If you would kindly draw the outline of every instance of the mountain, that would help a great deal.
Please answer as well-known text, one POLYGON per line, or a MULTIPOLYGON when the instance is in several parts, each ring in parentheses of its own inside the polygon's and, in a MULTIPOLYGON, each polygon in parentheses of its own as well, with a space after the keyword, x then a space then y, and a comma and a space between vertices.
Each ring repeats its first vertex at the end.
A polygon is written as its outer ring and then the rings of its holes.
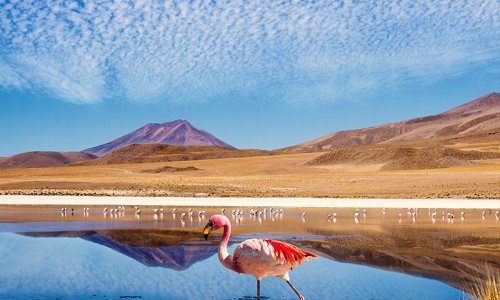
POLYGON ((90 153, 99 156, 104 155, 122 147, 134 144, 162 144, 188 146, 215 146, 229 148, 234 148, 234 147, 220 140, 208 132, 198 129, 193 126, 186 120, 176 120, 172 122, 166 122, 161 124, 155 123, 150 123, 132 132, 118 138, 110 142, 94 147, 83 150, 83 152, 90 153))
POLYGON ((241 150, 237 149, 212 146, 184 146, 153 144, 133 144, 117 149, 110 153, 104 155, 94 160, 77 163, 77 165, 94 165, 117 164, 143 163, 162 162, 196 160, 209 159, 230 158, 256 156, 272 155, 273 153, 269 151, 259 150, 241 150))
POLYGON ((360 145, 387 144, 393 143, 426 139, 436 137, 440 138, 464 135, 471 135, 483 132, 498 132, 500 129, 500 93, 491 93, 477 99, 452 109, 440 114, 417 118, 405 121, 392 123, 361 129, 335 132, 311 141, 278 150, 284 152, 306 152, 330 150, 338 148, 360 145))
POLYGON ((38 168, 60 166, 82 161, 92 160, 98 157, 90 153, 74 152, 61 152, 39 151, 29 152, 22 153, 1 159, 0 162, 0 168, 38 168))

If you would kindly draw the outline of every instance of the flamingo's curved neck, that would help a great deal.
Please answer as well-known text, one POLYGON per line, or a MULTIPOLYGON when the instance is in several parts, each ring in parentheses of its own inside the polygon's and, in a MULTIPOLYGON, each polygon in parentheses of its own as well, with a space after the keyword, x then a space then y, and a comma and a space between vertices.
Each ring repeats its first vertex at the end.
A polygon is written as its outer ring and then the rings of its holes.
POLYGON ((229 240, 231 232, 231 224, 227 224, 223 226, 224 231, 223 232, 222 238, 219 244, 218 253, 218 257, 220 261, 225 267, 229 269, 234 270, 233 262, 233 258, 228 252, 227 247, 229 240))

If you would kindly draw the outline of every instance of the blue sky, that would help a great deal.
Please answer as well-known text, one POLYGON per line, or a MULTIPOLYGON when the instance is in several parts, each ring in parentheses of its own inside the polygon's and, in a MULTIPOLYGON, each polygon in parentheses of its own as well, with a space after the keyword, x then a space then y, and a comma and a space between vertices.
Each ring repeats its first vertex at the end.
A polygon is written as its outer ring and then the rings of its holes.
POLYGON ((440 112, 490 92, 500 90, 500 6, 498 1, 337 1, 141 1, 0 1, 0 156, 34 150, 79 150, 106 142, 150 122, 162 122, 182 118, 237 147, 271 149, 292 145, 338 130, 357 128, 440 112))

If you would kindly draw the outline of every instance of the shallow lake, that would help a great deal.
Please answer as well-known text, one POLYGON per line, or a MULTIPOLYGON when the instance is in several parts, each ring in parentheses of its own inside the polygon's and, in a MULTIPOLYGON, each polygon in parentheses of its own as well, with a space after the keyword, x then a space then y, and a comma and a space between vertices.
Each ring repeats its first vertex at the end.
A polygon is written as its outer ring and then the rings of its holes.
MULTIPOLYGON (((0 299, 157 299, 250 299, 255 297, 256 283, 254 278, 227 270, 219 263, 216 253, 221 232, 215 232, 207 242, 203 239, 201 232, 210 215, 220 212, 220 208, 194 208, 193 218, 179 216, 188 210, 180 207, 175 215, 170 212, 172 208, 164 207, 164 213, 153 214, 153 207, 142 207, 141 216, 134 214, 135 208, 127 207, 125 212, 104 214, 101 207, 93 207, 85 215, 79 206, 62 215, 57 207, 28 207, 2 206, 0 212, 0 299), (198 216, 198 210, 206 210, 206 217, 198 216)), ((354 219, 354 209, 284 209, 283 214, 266 213, 266 217, 250 217, 246 208, 244 217, 233 216, 231 207, 225 210, 233 225, 230 254, 240 240, 256 237, 281 239, 318 254, 320 259, 305 262, 290 273, 292 281, 307 299, 461 299, 464 294, 459 288, 468 278, 460 279, 463 264, 483 266, 485 262, 497 264, 500 225, 493 212, 486 210, 483 218, 482 210, 466 210, 464 220, 460 216, 460 210, 455 210, 453 220, 447 214, 452 211, 438 210, 434 219, 427 210, 420 209, 418 215, 408 214, 407 209, 387 209, 384 215, 380 209, 359 210, 360 216, 354 219), (475 252, 467 253, 467 247, 480 247, 484 257, 478 258, 475 252), (326 215, 336 212, 335 218, 326 215), (430 236, 433 244, 427 244, 430 236)), ((274 278, 267 278, 262 281, 262 299, 296 299, 295 295, 284 281, 274 278)))

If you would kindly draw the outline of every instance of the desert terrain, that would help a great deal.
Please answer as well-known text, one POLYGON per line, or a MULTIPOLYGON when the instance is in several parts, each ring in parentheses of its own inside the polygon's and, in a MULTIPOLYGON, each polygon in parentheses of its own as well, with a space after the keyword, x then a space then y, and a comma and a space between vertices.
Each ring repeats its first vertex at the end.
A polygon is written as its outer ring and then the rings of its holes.
POLYGON ((382 170, 379 164, 343 164, 319 166, 307 165, 324 152, 314 152, 248 157, 166 162, 106 165, 70 166, 44 168, 12 169, 2 169, 0 173, 0 194, 54 195, 179 196, 265 197, 356 197, 379 198, 500 198, 500 159, 485 159, 468 166, 428 169, 396 170, 382 170))
POLYGON ((193 127, 187 121, 181 120, 159 124, 149 124, 108 143, 98 146, 94 152, 100 157, 80 151, 85 161, 47 159, 47 157, 63 157, 58 153, 38 152, 4 158, 0 166, 9 163, 8 168, 0 168, 0 194, 53 195, 161 196, 240 197, 329 197, 354 198, 500 198, 500 93, 491 93, 440 114, 362 129, 338 132, 298 145, 272 151, 235 149, 206 132, 193 127), (13 158, 20 157, 31 159, 33 164, 13 158), (164 144, 172 142, 176 145, 164 144))

